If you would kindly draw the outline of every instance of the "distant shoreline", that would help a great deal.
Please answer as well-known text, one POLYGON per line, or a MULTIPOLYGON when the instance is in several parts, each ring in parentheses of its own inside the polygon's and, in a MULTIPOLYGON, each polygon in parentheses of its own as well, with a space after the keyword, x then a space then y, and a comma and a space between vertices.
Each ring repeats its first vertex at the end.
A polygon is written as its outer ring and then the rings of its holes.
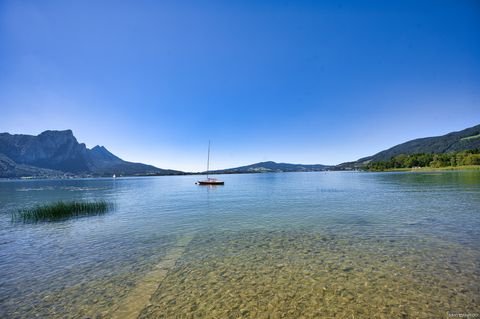
POLYGON ((464 165, 462 166, 449 166, 436 168, 430 167, 407 168, 399 168, 387 169, 379 171, 371 170, 366 170, 364 171, 371 172, 429 172, 442 171, 473 170, 480 170, 480 165, 464 165))
MULTIPOLYGON (((478 170, 480 170, 480 165, 465 165, 463 166, 451 166, 436 168, 429 167, 407 168, 400 168, 380 170, 367 170, 363 169, 353 170, 335 170, 313 171, 292 171, 260 172, 228 172, 218 173, 210 172, 210 175, 232 175, 255 174, 287 173, 300 173, 331 172, 360 172, 371 173, 394 172, 425 172, 448 171, 478 170)), ((71 175, 63 177, 59 176, 29 177, 0 177, 0 181, 17 180, 27 181, 30 180, 58 180, 81 179, 96 179, 100 178, 109 179, 114 179, 108 176, 73 176, 71 175)), ((128 175, 122 176, 117 176, 116 178, 154 177, 177 176, 191 176, 206 175, 205 171, 200 173, 165 174, 128 175)))

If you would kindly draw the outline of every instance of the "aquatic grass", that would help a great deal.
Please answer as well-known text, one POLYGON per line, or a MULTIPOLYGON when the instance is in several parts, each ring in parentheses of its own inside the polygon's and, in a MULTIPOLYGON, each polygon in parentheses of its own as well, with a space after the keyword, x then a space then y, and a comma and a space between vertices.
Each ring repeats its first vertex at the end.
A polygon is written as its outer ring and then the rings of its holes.
POLYGON ((83 201, 66 201, 68 202, 61 201, 40 205, 30 208, 25 209, 12 213, 12 222, 25 222, 23 223, 32 222, 55 221, 71 218, 104 214, 113 208, 113 204, 102 200, 98 201, 93 201, 89 202, 83 201))

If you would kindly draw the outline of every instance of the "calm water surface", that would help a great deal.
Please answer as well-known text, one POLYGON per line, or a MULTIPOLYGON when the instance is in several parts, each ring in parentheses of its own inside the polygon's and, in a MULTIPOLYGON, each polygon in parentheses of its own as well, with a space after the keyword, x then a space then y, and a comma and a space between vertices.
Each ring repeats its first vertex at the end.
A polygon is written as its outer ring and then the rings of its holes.
POLYGON ((7 318, 239 318, 448 318, 448 313, 480 314, 480 171, 432 173, 365 173, 343 172, 226 175, 224 187, 203 187, 194 185, 196 176, 136 178, 24 181, 0 181, 0 318, 7 318), (41 203, 71 199, 85 200, 104 199, 115 203, 115 209, 107 214, 58 222, 31 224, 11 223, 10 212, 41 203))

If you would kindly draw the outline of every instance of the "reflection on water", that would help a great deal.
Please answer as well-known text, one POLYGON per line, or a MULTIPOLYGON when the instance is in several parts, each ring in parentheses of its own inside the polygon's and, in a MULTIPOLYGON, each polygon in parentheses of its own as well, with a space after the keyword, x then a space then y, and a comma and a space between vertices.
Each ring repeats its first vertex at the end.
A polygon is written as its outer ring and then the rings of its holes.
POLYGON ((226 185, 220 188, 198 187, 195 176, 47 181, 0 181, 0 318, 46 317, 51 318, 120 318, 124 317, 159 318, 185 317, 226 318, 248 317, 257 318, 343 317, 348 318, 441 318, 450 313, 480 313, 480 172, 402 173, 328 173, 223 175, 226 185), (10 223, 10 211, 52 200, 102 199, 116 203, 116 210, 108 214, 53 223, 23 225, 10 223))

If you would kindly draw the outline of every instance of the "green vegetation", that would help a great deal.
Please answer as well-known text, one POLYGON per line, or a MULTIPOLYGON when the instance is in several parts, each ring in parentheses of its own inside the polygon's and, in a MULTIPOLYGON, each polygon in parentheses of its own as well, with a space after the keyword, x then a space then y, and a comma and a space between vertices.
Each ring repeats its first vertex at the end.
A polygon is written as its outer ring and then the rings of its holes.
POLYGON ((428 166, 428 167, 403 168, 399 168, 385 169, 384 171, 394 172, 395 171, 401 172, 402 171, 409 171, 426 172, 439 171, 460 170, 480 170, 480 165, 463 165, 459 166, 451 166, 441 167, 437 168, 428 166))
POLYGON ((480 150, 476 149, 472 150, 440 154, 434 154, 422 153, 409 155, 401 154, 391 158, 389 161, 377 161, 366 164, 365 169, 372 171, 379 171, 400 169, 425 168, 452 168, 459 167, 480 165, 480 150))
POLYGON ((32 208, 22 210, 12 213, 12 221, 17 222, 29 222, 52 221, 56 221, 74 217, 97 215, 105 213, 113 207, 112 204, 105 201, 84 202, 78 201, 74 201, 64 202, 60 201, 58 202, 42 205, 38 205, 32 208))

